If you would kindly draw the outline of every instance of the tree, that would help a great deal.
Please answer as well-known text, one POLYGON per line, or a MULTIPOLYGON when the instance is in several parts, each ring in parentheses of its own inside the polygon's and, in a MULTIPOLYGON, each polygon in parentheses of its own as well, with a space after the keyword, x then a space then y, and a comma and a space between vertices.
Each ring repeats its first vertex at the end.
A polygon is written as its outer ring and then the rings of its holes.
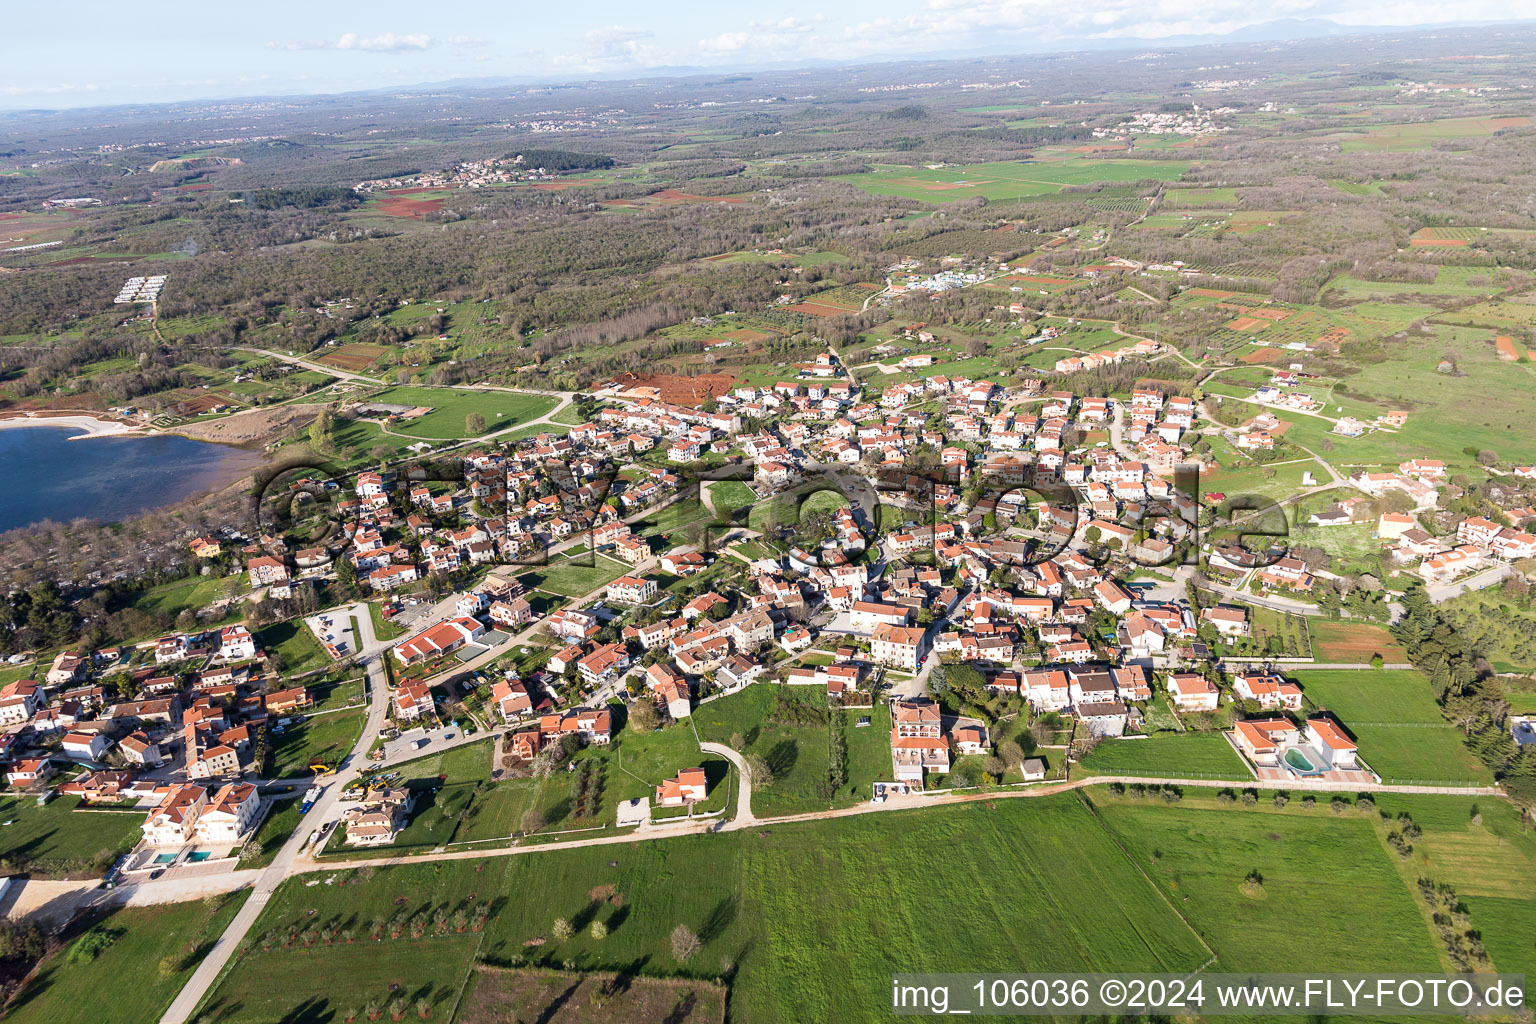
POLYGON ((745 759, 753 788, 766 788, 772 786, 775 780, 774 774, 764 758, 757 754, 748 754, 745 759))
POLYGON ((629 708, 628 719, 630 727, 637 732, 646 733, 654 731, 660 723, 659 715, 650 697, 646 695, 634 702, 629 708))
POLYGON ((543 814, 536 808, 528 808, 521 817, 521 828, 523 832, 528 833, 537 832, 546 826, 547 822, 543 814))
POLYGON ((555 920, 553 924, 552 932, 557 940, 563 942, 570 939, 574 933, 574 929, 571 923, 568 919, 562 917, 555 920))
POLYGON ((700 937, 684 924, 679 923, 672 931, 670 935, 671 948, 674 956, 679 962, 685 962, 698 952, 702 945, 700 937))
POLYGON ((335 559, 335 568, 338 584, 349 593, 355 593, 357 589, 357 572, 355 564, 347 557, 343 556, 335 559))
POLYGON ((309 437, 312 447, 318 452, 329 452, 334 446, 333 436, 334 422, 334 416, 329 408, 322 408, 310 427, 309 437))
POLYGON ((593 920, 590 927, 590 932, 592 939, 601 941, 606 938, 608 934, 608 928, 601 920, 593 920))
POLYGON ((486 428, 486 423, 484 417, 479 412, 468 414, 466 418, 466 430, 469 435, 478 435, 483 433, 486 428))

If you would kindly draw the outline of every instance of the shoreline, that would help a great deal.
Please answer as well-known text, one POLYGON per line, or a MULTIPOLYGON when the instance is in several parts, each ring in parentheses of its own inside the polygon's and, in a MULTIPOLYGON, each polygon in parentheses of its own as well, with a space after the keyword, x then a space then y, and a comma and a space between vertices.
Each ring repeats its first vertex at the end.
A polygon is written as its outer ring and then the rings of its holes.
POLYGON ((66 428, 83 431, 67 439, 74 440, 96 437, 121 436, 154 436, 159 432, 116 420, 105 419, 89 414, 51 415, 25 414, 0 418, 0 429, 9 429, 35 427, 53 427, 66 428))

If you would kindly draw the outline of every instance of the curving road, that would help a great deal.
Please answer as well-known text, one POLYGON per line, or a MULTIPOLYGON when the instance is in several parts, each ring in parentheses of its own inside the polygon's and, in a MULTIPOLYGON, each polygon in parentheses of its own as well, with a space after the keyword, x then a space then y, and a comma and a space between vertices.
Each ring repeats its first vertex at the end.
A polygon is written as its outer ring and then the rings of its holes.
POLYGON ((751 772, 745 758, 739 753, 727 745, 700 741, 702 751, 723 757, 730 761, 736 768, 739 780, 735 815, 721 831, 744 828, 754 824, 757 820, 751 808, 751 772))

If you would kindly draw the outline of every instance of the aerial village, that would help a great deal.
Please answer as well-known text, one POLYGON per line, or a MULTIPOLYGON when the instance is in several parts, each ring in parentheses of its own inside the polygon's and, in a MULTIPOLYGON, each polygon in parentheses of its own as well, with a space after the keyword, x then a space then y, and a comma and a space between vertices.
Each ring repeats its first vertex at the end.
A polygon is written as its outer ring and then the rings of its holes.
MULTIPOLYGON (((1125 400, 1079 396, 1035 378, 996 382, 934 375, 877 389, 860 383, 830 347, 769 386, 741 386, 693 406, 668 403, 656 389, 621 380, 594 382, 586 420, 569 430, 466 451, 448 480, 402 468, 361 472, 346 485, 301 477, 286 485, 300 506, 341 526, 328 544, 306 547, 282 536, 196 538, 194 557, 238 551, 251 592, 287 601, 319 577, 347 577, 390 625, 360 632, 357 607, 303 619, 332 660, 377 653, 389 664, 388 722, 377 722, 376 774, 343 795, 338 845, 388 846, 411 822, 415 793, 388 773, 437 736, 452 745, 489 730, 508 778, 612 740, 618 730, 683 723, 707 704, 753 687, 779 687, 860 713, 857 727, 888 721, 888 762, 866 795, 874 801, 920 798, 965 758, 983 757, 1009 785, 1062 779, 1095 747, 1144 735, 1154 718, 1221 734, 1255 781, 1379 781, 1345 721, 1310 703, 1254 620, 1305 598, 1328 569, 1293 556, 1280 537, 1260 548, 1226 539, 1224 495, 1180 490, 1175 471, 1199 460, 1198 441, 1217 433, 1236 449, 1272 449, 1279 421, 1268 410, 1240 428, 1220 426, 1194 397, 1137 386, 1125 400), (874 483, 875 498, 820 501, 809 488, 852 477, 874 483), (536 580, 553 565, 588 571, 577 591, 555 600, 536 580), (1030 749, 995 741, 999 721, 1018 718, 1043 725, 1030 749), (684 505, 705 520, 644 529, 684 505)), ((169 634, 132 649, 60 652, 41 677, 13 681, 0 690, 0 754, 11 789, 144 809, 143 840, 115 869, 124 876, 234 857, 270 812, 261 749, 302 724, 315 696, 270 662, 245 625, 169 634)), ((1367 526, 1401 572, 1442 588, 1536 555, 1536 537, 1514 525, 1536 516, 1527 499, 1536 466, 1513 471, 1503 522, 1479 516, 1447 524, 1436 508, 1446 466, 1416 458, 1389 472, 1348 476, 1308 527, 1367 526)), ((721 782, 684 763, 648 795, 619 807, 619 826, 642 826, 666 808, 692 814, 721 782)), ((1253 399, 1275 410, 1306 408, 1306 375, 1281 370, 1253 399)), ((333 767, 320 759, 290 780, 312 800, 333 767)), ((1158 346, 1143 339, 1103 358, 1146 356, 1158 346)))

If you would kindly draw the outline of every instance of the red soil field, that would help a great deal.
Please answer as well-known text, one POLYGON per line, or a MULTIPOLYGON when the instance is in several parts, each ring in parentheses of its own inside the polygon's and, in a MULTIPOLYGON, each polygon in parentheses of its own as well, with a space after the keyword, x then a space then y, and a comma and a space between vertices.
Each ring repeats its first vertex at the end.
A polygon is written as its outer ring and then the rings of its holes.
POLYGON ((418 187, 386 190, 378 201, 378 211, 385 216, 405 218, 420 218, 431 212, 441 211, 445 203, 441 198, 428 200, 409 198, 419 193, 440 191, 440 188, 418 187))
POLYGON ((1265 363, 1284 354, 1284 350, 1267 346, 1256 348, 1252 351, 1240 357, 1239 361, 1248 364, 1265 363))
POLYGON ((1520 353, 1511 336, 1499 336, 1494 340, 1500 360, 1515 361, 1519 359, 1520 353))
POLYGON ((725 373, 714 373, 691 376, 668 374, 636 374, 627 372, 614 378, 624 389, 641 387, 658 389, 660 400, 669 404, 696 407, 713 398, 717 398, 729 392, 737 381, 734 377, 725 373))
POLYGON ((1411 238, 1410 242, 1411 246, 1420 247, 1464 247, 1469 245, 1469 240, 1463 239, 1411 238))
POLYGON ((831 317, 847 315, 854 311, 850 309, 821 303, 807 301, 802 303, 785 306, 788 310, 818 317, 831 317))
POLYGON ((1245 316, 1228 321, 1224 326, 1229 329, 1238 332, 1244 332, 1260 330, 1271 325, 1270 321, 1245 316))

